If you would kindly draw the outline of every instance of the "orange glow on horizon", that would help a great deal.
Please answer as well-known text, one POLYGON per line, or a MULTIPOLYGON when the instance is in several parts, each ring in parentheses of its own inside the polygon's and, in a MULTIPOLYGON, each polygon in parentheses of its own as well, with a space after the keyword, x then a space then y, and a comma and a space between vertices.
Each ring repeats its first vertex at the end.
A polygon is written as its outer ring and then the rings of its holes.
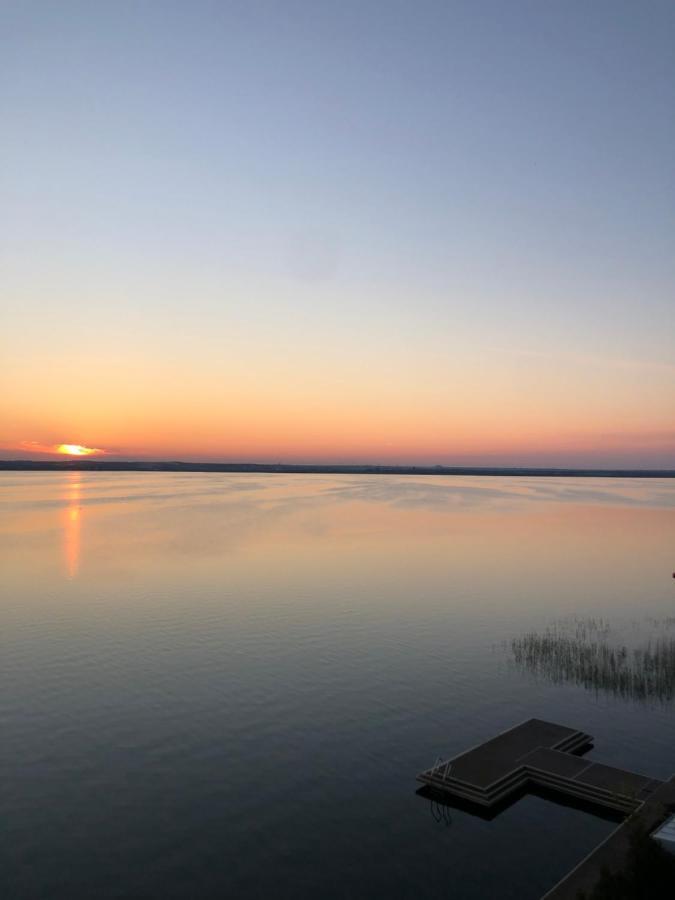
POLYGON ((675 431, 672 426, 675 386, 670 371, 647 366, 638 369, 592 365, 578 359, 545 361, 495 356, 477 365, 472 355, 429 354, 419 361, 394 351, 372 355, 366 366, 359 357, 324 361, 314 358, 280 362, 276 348, 261 344, 261 365, 251 366, 235 357, 214 356, 198 342, 193 356, 180 369, 159 356, 138 358, 130 353, 122 367, 103 351, 95 357, 59 357, 60 379, 39 378, 41 367, 29 371, 15 364, 12 393, 0 396, 0 419, 5 423, 0 458, 5 448, 13 457, 71 460, 144 459, 264 462, 410 464, 672 467, 675 451, 675 431), (82 379, 82 371, 96 366, 96 378, 82 379), (89 443, 71 442, 75 436, 89 443))

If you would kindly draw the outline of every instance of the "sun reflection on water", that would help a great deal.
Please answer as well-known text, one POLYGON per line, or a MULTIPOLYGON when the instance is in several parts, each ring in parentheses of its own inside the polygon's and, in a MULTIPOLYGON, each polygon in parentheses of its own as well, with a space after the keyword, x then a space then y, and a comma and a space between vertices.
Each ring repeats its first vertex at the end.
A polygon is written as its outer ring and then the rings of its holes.
POLYGON ((67 505, 63 512, 64 559, 67 576, 72 579, 77 576, 80 563, 81 533, 81 495, 82 483, 80 474, 75 472, 69 475, 66 494, 67 505))

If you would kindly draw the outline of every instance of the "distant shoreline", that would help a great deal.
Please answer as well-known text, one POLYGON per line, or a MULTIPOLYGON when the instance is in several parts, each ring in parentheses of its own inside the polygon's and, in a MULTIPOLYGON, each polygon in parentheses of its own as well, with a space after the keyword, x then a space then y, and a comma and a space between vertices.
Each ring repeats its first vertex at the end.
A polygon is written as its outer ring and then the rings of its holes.
POLYGON ((552 467, 413 466, 391 465, 349 465, 242 463, 212 463, 165 461, 121 461, 82 459, 69 459, 54 461, 17 460, 0 460, 0 471, 96 471, 109 472, 120 471, 143 472, 248 473, 382 475, 488 476, 569 477, 637 478, 675 478, 675 469, 556 468, 552 467))

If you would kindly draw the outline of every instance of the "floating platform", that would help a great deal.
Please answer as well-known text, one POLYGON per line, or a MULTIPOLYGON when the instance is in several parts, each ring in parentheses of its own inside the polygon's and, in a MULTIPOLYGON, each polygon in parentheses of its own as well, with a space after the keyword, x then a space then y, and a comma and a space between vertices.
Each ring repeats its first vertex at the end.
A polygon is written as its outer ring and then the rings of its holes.
POLYGON ((457 798, 488 809, 505 803, 513 795, 521 793, 530 786, 543 788, 620 813, 631 813, 650 797, 663 782, 639 774, 583 759, 580 754, 592 747, 593 737, 581 731, 538 719, 530 719, 449 760, 443 760, 418 775, 418 780, 432 788, 445 792, 457 798))

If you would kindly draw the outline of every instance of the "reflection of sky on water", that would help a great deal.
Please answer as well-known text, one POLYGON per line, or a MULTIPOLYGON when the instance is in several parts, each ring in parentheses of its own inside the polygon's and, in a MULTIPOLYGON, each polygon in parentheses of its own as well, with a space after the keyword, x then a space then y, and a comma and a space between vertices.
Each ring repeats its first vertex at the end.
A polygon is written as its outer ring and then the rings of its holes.
POLYGON ((319 558, 328 570, 346 565, 369 572, 376 582, 381 552, 396 556, 387 567, 430 580, 448 578, 454 592, 473 586, 511 591, 514 582, 533 581, 548 593, 585 578, 587 588, 609 595, 609 591, 672 565, 666 547, 675 499, 675 481, 659 480, 396 477, 249 475, 245 474, 101 473, 31 474, 21 477, 12 472, 5 480, 0 522, 6 536, 7 565, 12 568, 11 547, 21 536, 23 550, 33 553, 37 571, 50 578, 54 527, 61 529, 66 576, 111 577, 130 569, 161 577, 154 564, 161 559, 166 571, 174 571, 177 559, 184 571, 172 574, 188 580, 201 565, 217 570, 225 555, 234 571, 254 557, 267 566, 276 558, 296 558, 296 572, 319 558), (81 558, 83 516, 87 525, 87 555, 81 558), (596 556, 622 573, 598 569, 596 556), (541 583, 546 569, 555 581, 541 583), (605 583, 597 584, 598 571, 605 583))
POLYGON ((53 474, 50 479, 36 478, 31 492, 15 474, 3 481, 5 489, 3 508, 21 510, 62 506, 64 498, 57 490, 63 479, 76 478, 92 488, 82 500, 82 505, 154 502, 201 503, 206 498, 224 503, 241 493, 252 495, 249 502, 262 507, 292 505, 304 502, 318 505, 335 500, 399 506, 418 506, 436 508, 458 505, 469 507, 491 505, 503 509, 508 501, 513 508, 546 503, 635 506, 675 508, 675 481, 666 479, 612 479, 570 478, 395 476, 255 475, 218 473, 179 475, 172 473, 79 473, 53 474), (12 492, 13 485, 18 485, 19 493, 12 492))
POLYGON ((396 505, 423 505, 442 506, 448 504, 476 505, 493 504, 504 505, 504 501, 510 501, 514 505, 532 502, 560 502, 586 504, 604 504, 634 506, 675 506, 675 488, 672 482, 658 480, 654 483, 641 479, 626 479, 619 482, 608 479, 574 479, 477 477, 418 479, 413 475, 402 478, 369 478, 353 479, 347 484, 329 488, 327 492, 335 496, 356 500, 390 503, 396 505))
POLYGON ((675 720, 666 704, 628 703, 575 682, 526 677, 498 650, 523 634, 542 635, 551 622, 566 617, 622 622, 674 616, 675 483, 598 480, 352 477, 141 473, 13 473, 0 479, 0 563, 4 575, 0 611, 0 713, 3 729, 0 759, 16 836, 9 848, 18 868, 40 879, 41 896, 50 896, 51 879, 68 879, 68 898, 102 896, 110 883, 124 896, 146 896, 148 864, 171 886, 177 846, 191 896, 272 896, 279 880, 311 879, 311 896, 343 897, 342 884, 323 875, 344 871, 344 859, 353 860, 371 896, 412 895, 425 883, 430 897, 447 897, 448 878, 467 887, 461 900, 485 900, 507 882, 519 900, 534 900, 605 835, 606 824, 529 796, 490 824, 453 811, 452 841, 447 843, 415 793, 415 773, 533 715, 591 732, 604 762, 662 777, 672 774, 675 720), (483 863, 486 843, 493 849, 489 870, 483 863))

